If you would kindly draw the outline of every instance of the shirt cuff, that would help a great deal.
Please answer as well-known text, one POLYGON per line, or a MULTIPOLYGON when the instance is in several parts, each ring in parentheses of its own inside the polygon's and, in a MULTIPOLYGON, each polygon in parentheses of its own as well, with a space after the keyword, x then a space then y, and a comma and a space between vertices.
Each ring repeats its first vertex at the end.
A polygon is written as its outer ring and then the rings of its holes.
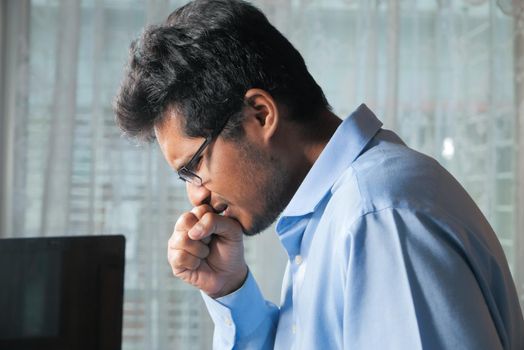
POLYGON ((210 297, 201 291, 205 303, 215 326, 226 333, 236 331, 236 340, 248 336, 258 328, 265 318, 270 317, 271 309, 267 304, 251 272, 248 270, 248 276, 242 287, 230 294, 216 299, 210 297))

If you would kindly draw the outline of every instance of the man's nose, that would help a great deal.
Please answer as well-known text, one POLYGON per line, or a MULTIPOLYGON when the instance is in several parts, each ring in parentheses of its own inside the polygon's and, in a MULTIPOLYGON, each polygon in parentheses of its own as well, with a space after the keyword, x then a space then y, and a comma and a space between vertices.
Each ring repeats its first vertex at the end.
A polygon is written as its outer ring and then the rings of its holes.
POLYGON ((203 185, 198 186, 190 183, 186 181, 186 190, 190 203, 194 206, 198 206, 204 204, 209 204, 211 192, 203 185))

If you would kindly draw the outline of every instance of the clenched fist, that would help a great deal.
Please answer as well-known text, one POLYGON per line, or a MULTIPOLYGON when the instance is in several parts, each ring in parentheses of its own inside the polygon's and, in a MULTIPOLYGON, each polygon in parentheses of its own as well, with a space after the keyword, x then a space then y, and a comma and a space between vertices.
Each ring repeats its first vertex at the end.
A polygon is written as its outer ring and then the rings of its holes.
POLYGON ((168 259, 174 275, 186 282, 200 289, 211 297, 216 298, 226 295, 240 288, 246 279, 248 270, 244 257, 243 234, 241 226, 236 220, 216 214, 209 205, 201 205, 181 215, 175 225, 174 231, 168 242, 168 259))

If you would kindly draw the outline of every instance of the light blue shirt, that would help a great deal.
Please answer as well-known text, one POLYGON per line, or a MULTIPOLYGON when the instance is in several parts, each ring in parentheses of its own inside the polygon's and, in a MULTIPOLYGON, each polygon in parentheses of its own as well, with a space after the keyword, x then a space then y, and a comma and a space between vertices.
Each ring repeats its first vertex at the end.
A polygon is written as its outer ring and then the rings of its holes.
POLYGON ((492 229, 476 205, 454 178, 434 160, 407 147, 393 132, 381 129, 381 123, 365 105, 361 106, 341 124, 309 172, 278 221, 276 230, 289 257, 283 284, 281 306, 277 307, 264 299, 251 273, 242 287, 234 293, 214 300, 202 294, 215 325, 214 349, 363 349, 470 349, 475 350, 524 349, 524 323, 516 292, 503 251, 492 229))

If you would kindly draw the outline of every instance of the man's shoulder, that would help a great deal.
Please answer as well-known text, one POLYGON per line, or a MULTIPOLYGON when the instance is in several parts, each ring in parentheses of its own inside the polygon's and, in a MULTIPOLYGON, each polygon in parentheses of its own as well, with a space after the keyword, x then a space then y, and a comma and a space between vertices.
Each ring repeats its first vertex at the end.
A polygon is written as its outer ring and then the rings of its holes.
POLYGON ((409 148, 393 133, 382 129, 377 136, 351 164, 333 185, 324 210, 325 222, 342 231, 346 232, 363 217, 369 214, 376 214, 375 217, 382 217, 381 212, 386 213, 390 210, 416 216, 420 215, 441 222, 457 221, 463 227, 489 227, 488 223, 478 207, 457 180, 443 167, 435 159, 409 148))
POLYGON ((442 198, 440 194, 441 188, 455 179, 434 159, 410 148, 405 145, 397 138, 391 137, 387 131, 380 131, 386 134, 369 145, 363 153, 355 160, 334 185, 331 192, 332 196, 330 201, 332 205, 344 207, 345 215, 355 219, 370 212, 378 211, 388 208, 405 208, 414 210, 438 206, 442 198))

